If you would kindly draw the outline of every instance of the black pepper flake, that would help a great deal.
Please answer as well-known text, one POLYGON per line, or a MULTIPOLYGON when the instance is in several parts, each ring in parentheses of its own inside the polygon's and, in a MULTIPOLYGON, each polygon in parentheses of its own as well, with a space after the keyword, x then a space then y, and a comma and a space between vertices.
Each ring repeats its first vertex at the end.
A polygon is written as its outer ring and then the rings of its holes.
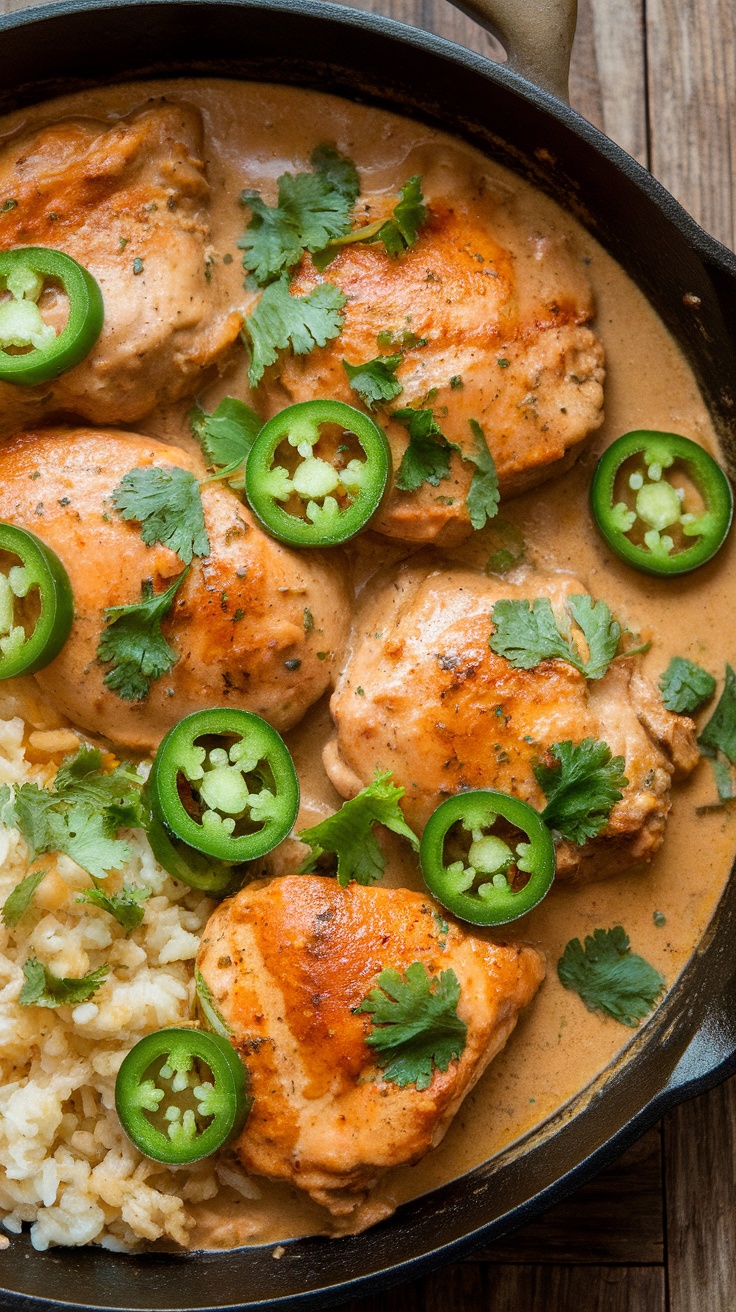
POLYGON ((231 253, 226 253, 223 257, 223 264, 228 265, 233 262, 233 257, 231 253))
POLYGON ((284 666, 287 670, 291 671, 295 671, 299 669, 302 663, 300 659, 293 658, 285 661, 284 666))
POLYGON ((62 497, 64 498, 59 499, 58 504, 63 507, 70 505, 70 498, 67 496, 62 497))
POLYGON ((36 515, 42 516, 44 513, 44 502, 39 502, 36 507, 35 510, 36 515))

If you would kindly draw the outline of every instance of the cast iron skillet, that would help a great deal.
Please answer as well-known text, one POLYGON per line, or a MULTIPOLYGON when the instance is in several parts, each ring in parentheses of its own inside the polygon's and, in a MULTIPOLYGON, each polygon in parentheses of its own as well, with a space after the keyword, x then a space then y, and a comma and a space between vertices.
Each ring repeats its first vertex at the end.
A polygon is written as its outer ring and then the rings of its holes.
MULTIPOLYGON (((0 20, 0 113, 72 89, 136 77, 199 73, 297 83, 395 108, 461 136, 536 183, 578 215, 642 287, 692 363, 724 442, 732 468, 736 470, 736 257, 705 234, 647 172, 549 92, 565 93, 575 0, 540 0, 507 6, 526 15, 506 14, 507 0, 463 0, 462 6, 500 34, 511 56, 507 67, 386 19, 309 0, 64 0, 0 20), (529 72, 546 92, 513 69, 529 72)), ((356 1238, 296 1241, 277 1262, 270 1247, 217 1254, 120 1256, 94 1249, 33 1252, 25 1237, 0 1254, 0 1308, 14 1312, 60 1309, 126 1309, 321 1308, 423 1273, 503 1234, 562 1197, 620 1152, 674 1103, 715 1083, 736 1069, 736 881, 732 881, 695 957, 649 1024, 635 1038, 611 1072, 553 1123, 495 1162, 403 1207, 388 1221, 356 1238)), ((682 869, 683 884, 698 879, 698 869, 682 869)))

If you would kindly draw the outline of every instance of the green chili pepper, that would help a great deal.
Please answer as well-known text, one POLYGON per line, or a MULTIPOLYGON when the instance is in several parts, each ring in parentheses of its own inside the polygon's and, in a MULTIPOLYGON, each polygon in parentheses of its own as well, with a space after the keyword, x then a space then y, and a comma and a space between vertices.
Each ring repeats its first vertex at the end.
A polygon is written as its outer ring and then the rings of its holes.
POLYGON ((0 523, 0 551, 7 559, 0 566, 0 679, 33 673, 45 667, 56 657, 68 638, 73 620, 73 596, 70 582, 64 566, 54 552, 32 533, 10 524, 0 523))
POLYGON ((213 898, 223 898, 232 894, 240 888, 245 880, 247 872, 242 864, 235 865, 216 860, 182 843, 156 815, 150 813, 147 828, 147 836, 154 856, 159 864, 171 875, 179 881, 213 898))
POLYGON ((365 527, 377 509, 385 491, 391 466, 390 451, 386 436, 371 417, 340 401, 317 400, 288 406, 264 426, 252 446, 247 459, 245 476, 246 494, 251 507, 266 531, 281 541, 299 547, 332 547, 348 540, 365 527))
POLYGON ((460 793, 443 802, 430 817, 421 839, 420 862, 426 884, 437 900, 460 919, 479 925, 501 925, 524 915, 542 900, 551 886, 555 871, 555 849, 550 831, 533 808, 519 799, 492 790, 477 790, 460 793), (492 832, 501 820, 500 832, 492 832))
POLYGON ((597 467, 591 485, 591 508, 597 527, 612 550, 633 567, 650 574, 673 577, 693 570, 709 561, 720 549, 729 533, 733 515, 733 493, 726 475, 713 458, 698 444, 678 434, 637 430, 619 438, 606 450, 597 467))
POLYGON ((152 812, 174 838, 220 862, 233 864, 253 860, 266 854, 292 831, 299 808, 299 781, 289 752, 277 731, 257 715, 232 707, 195 712, 178 723, 164 738, 156 754, 149 780, 149 798, 152 812))
POLYGON ((63 252, 40 247, 29 247, 0 252, 0 289, 10 292, 10 297, 0 303, 0 381, 29 386, 46 383, 80 363, 91 351, 102 330, 104 315, 102 294, 94 277, 82 266, 63 252), (57 336, 54 326, 44 323, 37 301, 48 281, 60 285, 69 302, 67 323, 57 336))
POLYGON ((219 1035, 191 1028, 169 1028, 147 1035, 124 1058, 117 1077, 115 1090, 116 1110, 124 1131, 141 1152, 159 1162, 176 1165, 194 1162, 212 1154, 240 1133, 252 1106, 245 1067, 227 1040, 219 1035))

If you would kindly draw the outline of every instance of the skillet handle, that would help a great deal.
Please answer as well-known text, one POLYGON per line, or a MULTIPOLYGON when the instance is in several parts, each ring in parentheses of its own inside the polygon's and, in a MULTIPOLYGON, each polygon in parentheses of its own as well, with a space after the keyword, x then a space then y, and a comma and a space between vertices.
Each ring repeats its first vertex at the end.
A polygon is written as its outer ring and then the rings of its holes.
POLYGON ((567 103, 571 53, 577 18, 577 0, 453 0, 454 4, 500 40, 508 54, 508 66, 516 73, 567 103))

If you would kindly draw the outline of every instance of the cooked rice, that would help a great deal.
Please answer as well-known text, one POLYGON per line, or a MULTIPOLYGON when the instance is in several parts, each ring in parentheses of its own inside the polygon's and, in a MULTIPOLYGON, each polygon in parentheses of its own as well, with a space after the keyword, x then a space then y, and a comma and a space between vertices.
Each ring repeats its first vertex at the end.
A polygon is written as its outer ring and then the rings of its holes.
MULTIPOLYGON (((109 877, 105 888, 114 892, 125 880, 152 889, 141 926, 126 940, 122 927, 104 910, 75 901, 78 892, 90 886, 90 877, 66 855, 44 857, 37 864, 49 870, 28 912, 14 929, 0 924, 0 1217, 7 1230, 17 1233, 29 1221, 34 1248, 95 1243, 116 1251, 147 1241, 168 1240, 185 1246, 195 1220, 188 1206, 214 1197, 224 1182, 252 1197, 252 1186, 232 1162, 209 1159, 190 1167, 166 1168, 142 1156, 123 1134, 114 1107, 115 1077, 125 1054, 145 1033, 193 1018, 194 960, 203 927, 214 903, 170 878, 155 861, 143 833, 128 835, 134 856, 123 872, 109 877), (31 953, 58 976, 79 977, 107 962, 111 971, 93 1001, 54 1009, 17 1005, 23 981, 22 965, 31 953)), ((0 783, 51 782, 58 764, 34 765, 26 761, 22 719, 0 720, 0 783)), ((29 870, 26 843, 16 831, 0 827, 0 904, 29 870)))

